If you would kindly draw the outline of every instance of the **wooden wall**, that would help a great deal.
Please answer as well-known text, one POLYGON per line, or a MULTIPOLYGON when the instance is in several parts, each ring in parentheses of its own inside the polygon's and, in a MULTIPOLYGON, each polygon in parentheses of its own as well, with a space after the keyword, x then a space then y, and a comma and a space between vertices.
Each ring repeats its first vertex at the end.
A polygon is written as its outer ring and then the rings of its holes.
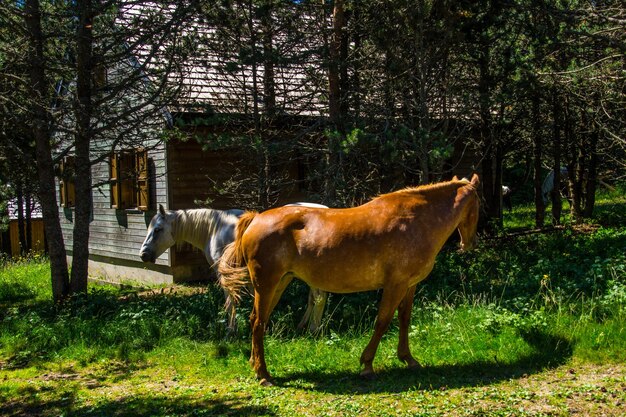
POLYGON ((460 178, 466 177, 467 178, 471 178, 472 173, 476 173, 480 174, 480 162, 482 158, 478 151, 471 146, 467 146, 463 143, 457 143, 454 148, 453 154, 449 160, 446 163, 445 169, 450 171, 449 177, 456 175, 460 178))
MULTIPOLYGON (((198 202, 209 201, 209 207, 217 209, 229 209, 233 208, 250 209, 258 202, 246 203, 250 199, 234 194, 222 193, 218 191, 226 187, 223 186, 236 176, 236 180, 256 182, 263 158, 259 155, 251 155, 234 149, 204 150, 194 139, 184 142, 170 141, 167 148, 168 162, 168 177, 170 193, 170 209, 185 209, 199 207, 198 202)), ((283 162, 274 163, 273 169, 280 169, 280 174, 273 173, 269 175, 287 176, 288 180, 278 196, 274 205, 281 205, 297 201, 306 200, 305 193, 298 189, 295 183, 301 173, 296 158, 288 158, 283 155, 283 162)))
MULTIPOLYGON (((135 210, 118 210, 111 208, 110 186, 108 182, 109 176, 109 161, 104 161, 92 167, 93 184, 100 184, 93 192, 93 216, 90 225, 90 240, 89 245, 90 255, 102 261, 107 259, 111 260, 111 264, 121 261, 130 262, 138 268, 160 270, 165 266, 169 268, 170 262, 169 250, 157 259, 156 266, 142 263, 139 257, 139 250, 146 234, 148 225, 159 204, 167 205, 166 165, 164 144, 149 144, 148 159, 150 175, 150 209, 146 212, 135 210)), ((69 256, 72 252, 73 232, 73 216, 74 212, 72 208, 60 208, 60 217, 66 248, 69 256)))
MULTIPOLYGON (((233 176, 233 167, 241 168, 243 178, 252 178, 258 169, 258 158, 243 155, 231 150, 204 151, 194 139, 186 141, 171 140, 155 147, 147 143, 150 172, 150 209, 146 212, 135 210, 118 210, 111 208, 109 177, 109 161, 103 161, 92 168, 93 184, 100 184, 93 192, 93 218, 90 225, 90 274, 108 279, 123 280, 122 270, 127 277, 141 277, 141 282, 150 282, 151 272, 155 283, 163 283, 167 275, 174 281, 205 279, 212 274, 204 256, 200 251, 188 245, 172 248, 159 257, 155 265, 141 263, 139 250, 144 239, 148 225, 159 204, 170 210, 196 208, 201 206, 196 202, 210 200, 210 207, 218 209, 240 208, 247 209, 238 195, 222 195, 215 190, 233 176), (129 273, 133 268, 141 269, 141 274, 129 273)), ((72 255, 73 208, 60 208, 60 217, 68 256, 72 255)), ((277 201, 276 205, 307 199, 292 185, 284 190, 277 201)), ((299 174, 298 161, 288 161, 285 172, 295 179, 299 174)), ((97 144, 102 150, 107 144, 97 144)))
POLYGON ((203 151, 202 147, 193 139, 185 142, 175 141, 169 142, 167 148, 168 179, 170 191, 170 209, 186 209, 200 207, 195 201, 205 201, 210 198, 210 208, 221 209, 240 208, 237 196, 229 196, 219 195, 216 189, 230 179, 235 171, 235 167, 246 170, 252 170, 254 166, 242 167, 241 163, 243 156, 230 150, 221 150, 203 151))
MULTIPOLYGON (((201 207, 203 202, 209 201, 208 206, 215 209, 229 209, 233 208, 250 209, 251 207, 246 205, 245 198, 234 194, 223 194, 218 191, 235 176, 244 180, 256 181, 255 177, 258 170, 259 158, 253 155, 247 155, 231 149, 204 151, 199 143, 194 139, 183 142, 177 141, 169 141, 167 147, 167 157, 169 192, 169 209, 185 209, 201 207)), ((205 257, 201 252, 187 245, 175 248, 172 254, 172 267, 178 267, 198 265, 206 265, 205 257)), ((276 205, 285 204, 289 202, 302 201, 303 197, 297 193, 293 186, 282 191, 276 205)), ((290 161, 285 174, 294 179, 298 177, 298 168, 297 161, 290 161)))
MULTIPOLYGON (((11 257, 18 257, 20 254, 20 247, 18 227, 18 220, 10 220, 9 227, 7 233, 0 234, 0 247, 5 247, 10 250, 11 257)), ((43 219, 31 219, 31 233, 32 251, 39 252, 45 252, 46 249, 45 244, 45 236, 43 219)))
MULTIPOLYGON (((238 207, 236 198, 218 195, 214 188, 230 178, 232 170, 232 166, 238 164, 240 157, 231 152, 225 151, 203 151, 202 147, 194 140, 184 141, 172 141, 168 143, 167 150, 168 179, 169 189, 169 209, 173 210, 197 208, 201 206, 197 202, 210 200, 210 207, 216 209, 226 209, 238 207)), ((191 268, 207 266, 207 262, 203 253, 190 245, 183 244, 174 247, 171 251, 171 265, 186 275, 193 275, 193 269, 184 271, 186 266, 191 268)), ((209 268, 205 268, 205 270, 195 274, 208 276, 212 275, 209 268)))

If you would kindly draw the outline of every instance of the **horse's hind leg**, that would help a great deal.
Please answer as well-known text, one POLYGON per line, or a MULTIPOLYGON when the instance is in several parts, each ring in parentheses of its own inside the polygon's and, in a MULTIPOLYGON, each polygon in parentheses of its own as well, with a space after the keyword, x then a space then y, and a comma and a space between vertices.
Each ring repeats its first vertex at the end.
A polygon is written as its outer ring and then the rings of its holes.
POLYGON ((288 274, 282 277, 278 285, 275 290, 273 297, 271 306, 270 313, 273 311, 280 299, 283 293, 287 287, 291 282, 293 280, 293 276, 288 274))
POLYGON ((315 296, 314 292, 317 291, 313 288, 310 288, 309 295, 308 293, 307 307, 305 312, 300 322, 297 327, 298 329, 302 329, 306 326, 310 319, 315 305, 315 296))
MULTIPOLYGON (((271 305, 269 312, 268 317, 274 309, 287 286, 293 280, 293 276, 285 275, 280 281, 274 293, 271 305)), ((255 323, 256 319, 256 313, 254 307, 253 307, 250 318, 250 323, 251 329, 254 328, 255 323)), ((251 355, 249 361, 252 366, 254 363, 254 351, 251 351, 251 355)))
POLYGON ((326 302, 328 297, 328 293, 324 291, 318 289, 314 289, 314 300, 313 313, 309 328, 310 333, 316 333, 320 329, 324 310, 326 302))
POLYGON ((408 289, 398 308, 399 328, 399 337, 397 354, 399 359, 407 364, 407 367, 411 368, 418 367, 419 363, 414 359, 410 351, 409 345, 408 334, 414 295, 416 287, 415 284, 408 289))
POLYGON ((270 376, 267 370, 264 355, 264 347, 263 342, 265 329, 269 316, 273 295, 273 287, 271 291, 265 291, 261 292, 255 291, 255 295, 253 311, 251 315, 252 341, 251 360, 251 364, 258 379, 264 384, 269 384, 270 376))
POLYGON ((370 376, 374 374, 372 363, 381 338, 387 330, 389 325, 398 306, 407 291, 406 284, 402 284, 384 288, 382 298, 379 307, 373 335, 361 356, 360 361, 364 366, 364 370, 361 372, 361 376, 370 376))
POLYGON ((250 362, 254 369, 257 377, 263 385, 271 385, 270 378, 266 365, 264 355, 264 345, 263 340, 266 327, 271 313, 286 288, 293 278, 292 276, 283 276, 277 283, 271 282, 265 282, 263 286, 257 286, 255 289, 255 297, 253 311, 251 315, 252 341, 252 346, 250 362))

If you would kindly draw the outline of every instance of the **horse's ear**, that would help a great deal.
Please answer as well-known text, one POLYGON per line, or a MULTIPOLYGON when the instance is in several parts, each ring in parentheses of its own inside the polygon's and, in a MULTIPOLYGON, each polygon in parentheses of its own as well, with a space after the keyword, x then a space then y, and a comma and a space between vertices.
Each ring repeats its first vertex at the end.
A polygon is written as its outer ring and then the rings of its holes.
POLYGON ((452 181, 458 181, 459 180, 457 176, 455 174, 452 179, 452 181))
POLYGON ((471 180, 471 184, 475 187, 473 188, 477 188, 480 183, 479 176, 475 173, 474 173, 471 180))
POLYGON ((165 216, 166 214, 165 210, 162 204, 159 204, 159 213, 160 215, 165 216))

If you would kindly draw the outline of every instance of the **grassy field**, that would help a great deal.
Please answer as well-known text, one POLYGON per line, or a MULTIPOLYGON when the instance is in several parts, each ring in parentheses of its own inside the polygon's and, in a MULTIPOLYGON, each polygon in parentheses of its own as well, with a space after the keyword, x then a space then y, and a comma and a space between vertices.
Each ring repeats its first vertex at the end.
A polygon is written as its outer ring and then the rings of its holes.
MULTIPOLYGON (((62 307, 50 304, 49 269, 46 259, 36 257, 3 263, 0 270, 0 416, 293 416, 297 415, 320 416, 626 416, 626 201, 621 193, 600 195, 595 220, 585 227, 500 237, 484 241, 473 253, 458 253, 451 244, 440 255, 432 275, 418 288, 412 320, 411 349, 423 367, 407 371, 395 356, 397 329, 393 327, 383 340, 373 365, 378 372, 376 380, 359 379, 358 359, 371 334, 379 294, 330 295, 323 333, 314 337, 297 333, 294 329, 304 310, 307 288, 301 284, 291 285, 275 311, 266 341, 267 362, 277 384, 269 389, 258 385, 247 362, 250 351, 248 326, 249 300, 239 309, 240 336, 226 343, 222 292, 212 285, 136 290, 94 286, 88 296, 75 298, 62 307)), ((527 206, 506 214, 504 231, 531 227, 533 212, 527 206)))

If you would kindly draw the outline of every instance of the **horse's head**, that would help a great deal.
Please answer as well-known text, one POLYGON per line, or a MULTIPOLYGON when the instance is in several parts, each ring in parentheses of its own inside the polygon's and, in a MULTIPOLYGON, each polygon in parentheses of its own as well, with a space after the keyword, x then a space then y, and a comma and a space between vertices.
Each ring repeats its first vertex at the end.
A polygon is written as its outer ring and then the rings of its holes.
POLYGON ((176 243, 172 233, 171 216, 165 210, 162 205, 159 205, 159 211, 152 219, 149 225, 146 237, 141 247, 139 254, 143 262, 149 262, 154 263, 159 256, 176 243))
POLYGON ((477 229, 479 214, 479 198, 477 193, 477 189, 479 185, 479 178, 477 174, 474 174, 471 181, 463 187, 466 193, 463 198, 467 200, 464 205, 463 212, 458 228, 461 238, 461 250, 465 251, 474 249, 478 243, 477 234, 477 229))

